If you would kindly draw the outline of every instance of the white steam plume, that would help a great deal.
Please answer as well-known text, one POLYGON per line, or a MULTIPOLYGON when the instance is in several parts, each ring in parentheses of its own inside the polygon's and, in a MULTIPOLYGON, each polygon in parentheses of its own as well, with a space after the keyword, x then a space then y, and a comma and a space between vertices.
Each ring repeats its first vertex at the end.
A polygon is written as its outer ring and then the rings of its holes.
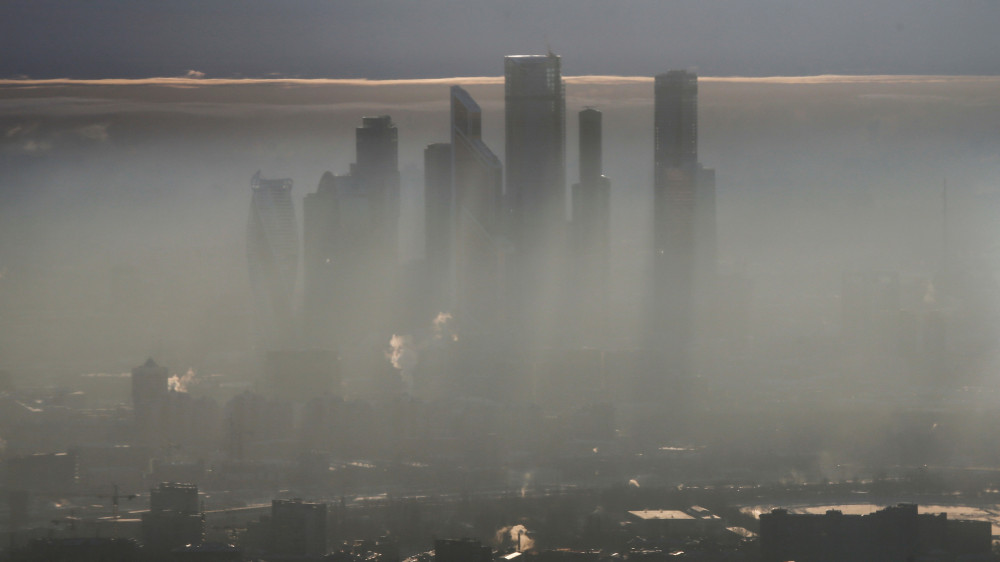
POLYGON ((528 529, 521 523, 516 525, 503 527, 496 532, 495 537, 495 541, 498 547, 503 547, 507 541, 512 545, 520 552, 528 551, 534 549, 534 540, 530 538, 528 529))
POLYGON ((195 371, 191 368, 182 376, 174 375, 168 378, 168 389, 175 392, 188 393, 188 384, 191 383, 195 376, 195 371))

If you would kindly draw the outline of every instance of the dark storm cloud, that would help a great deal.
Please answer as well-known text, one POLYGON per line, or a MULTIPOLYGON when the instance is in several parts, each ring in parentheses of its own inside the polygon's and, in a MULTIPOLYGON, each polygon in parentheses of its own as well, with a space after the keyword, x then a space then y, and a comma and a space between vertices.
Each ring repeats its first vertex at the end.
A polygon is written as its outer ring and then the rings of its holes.
POLYGON ((976 0, 946 2, 893 0, 874 3, 857 0, 833 2, 775 0, 659 1, 608 2, 595 0, 494 1, 398 0, 207 1, 11 1, 0 6, 0 51, 15 54, 0 61, 0 76, 71 77, 185 76, 192 71, 210 76, 270 76, 403 78, 499 74, 502 54, 551 50, 563 55, 566 73, 650 75, 668 68, 697 67, 702 75, 795 75, 833 73, 887 73, 994 74, 1000 72, 1000 38, 993 29, 1000 16, 999 3, 976 0))

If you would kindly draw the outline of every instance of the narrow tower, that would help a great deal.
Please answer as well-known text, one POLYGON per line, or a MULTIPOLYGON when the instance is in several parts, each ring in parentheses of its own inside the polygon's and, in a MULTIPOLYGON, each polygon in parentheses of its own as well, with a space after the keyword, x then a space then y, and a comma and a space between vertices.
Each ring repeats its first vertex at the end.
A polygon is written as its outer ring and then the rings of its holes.
POLYGON ((580 181, 572 187, 571 247, 573 251, 574 276, 575 282, 570 286, 574 293, 572 307, 575 318, 572 323, 580 332, 579 336, 586 345, 597 346, 604 344, 608 323, 610 231, 610 182, 602 173, 602 113, 596 109, 588 108, 579 113, 579 169, 580 181))
POLYGON ((671 71, 655 77, 654 142, 654 244, 650 334, 654 339, 650 344, 662 349, 668 358, 667 369, 679 375, 690 372, 690 355, 695 336, 699 302, 704 301, 710 285, 714 282, 715 254, 715 171, 703 168, 698 160, 698 82, 696 74, 686 71, 671 71))
POLYGON ((287 179, 264 180, 259 171, 253 177, 251 183, 252 194, 248 227, 247 247, 250 283, 256 306, 262 345, 272 349, 288 346, 292 338, 293 300, 297 276, 299 253, 298 227, 296 222, 291 194, 293 180, 287 179))

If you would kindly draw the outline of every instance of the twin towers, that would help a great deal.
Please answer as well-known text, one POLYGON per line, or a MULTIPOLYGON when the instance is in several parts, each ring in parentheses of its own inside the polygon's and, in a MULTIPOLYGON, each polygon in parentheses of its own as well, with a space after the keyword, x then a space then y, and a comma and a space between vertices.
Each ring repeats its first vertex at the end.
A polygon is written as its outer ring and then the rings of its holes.
MULTIPOLYGON (((602 112, 588 107, 579 112, 579 181, 566 190, 566 103, 560 56, 505 56, 505 165, 483 141, 481 108, 465 89, 454 85, 450 92, 450 142, 431 144, 425 150, 425 259, 420 266, 399 267, 397 249, 400 196, 397 129, 388 116, 366 117, 356 132, 357 160, 347 175, 324 174, 317 190, 304 199, 304 263, 303 304, 298 318, 292 313, 297 252, 290 180, 254 179, 248 245, 251 279, 267 346, 304 346, 337 349, 368 345, 367 338, 384 345, 386 334, 401 330, 409 319, 432 318, 438 312, 449 312, 461 334, 526 347, 600 347, 606 344, 609 327, 611 187, 602 170, 602 112)), ((715 261, 715 217, 714 172, 699 165, 697 154, 697 76, 687 71, 671 71, 655 79, 653 246, 644 332, 653 339, 642 344, 681 354, 693 335, 699 285, 710 283, 715 261)))

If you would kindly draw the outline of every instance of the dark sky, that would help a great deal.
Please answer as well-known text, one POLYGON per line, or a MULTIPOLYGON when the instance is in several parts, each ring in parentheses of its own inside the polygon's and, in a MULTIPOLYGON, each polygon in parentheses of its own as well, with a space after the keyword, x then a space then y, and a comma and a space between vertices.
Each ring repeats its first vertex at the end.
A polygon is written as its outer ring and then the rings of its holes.
POLYGON ((999 2, 995 0, 840 0, 832 3, 815 0, 530 0, 296 0, 291 2, 267 0, 7 0, 0 5, 0 77, 73 78, 175 76, 194 70, 214 77, 265 76, 400 78, 499 75, 502 54, 543 52, 549 47, 564 58, 564 74, 652 75, 670 68, 696 68, 701 75, 930 74, 1000 74, 999 2))

